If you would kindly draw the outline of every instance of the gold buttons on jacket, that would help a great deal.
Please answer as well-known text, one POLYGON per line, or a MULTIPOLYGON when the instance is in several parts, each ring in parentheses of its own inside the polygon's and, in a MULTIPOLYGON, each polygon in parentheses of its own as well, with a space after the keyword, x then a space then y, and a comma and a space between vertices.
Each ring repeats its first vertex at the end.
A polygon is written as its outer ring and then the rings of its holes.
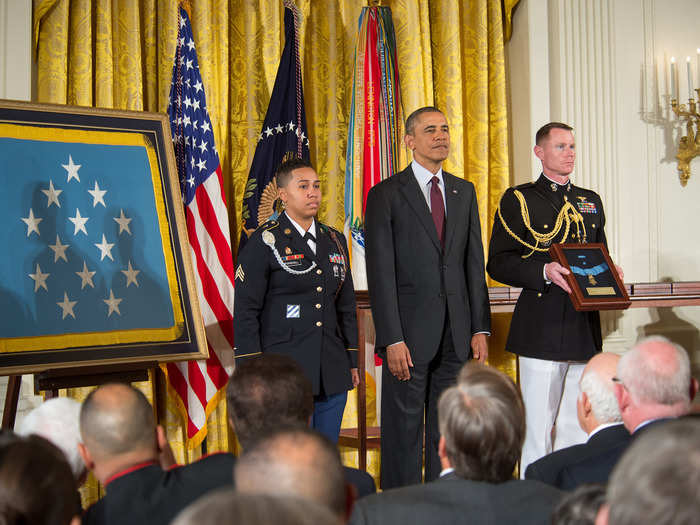
POLYGON ((539 297, 543 296, 542 295, 542 293, 540 292, 536 295, 539 297))
POLYGON ((317 321, 316 324, 317 327, 321 327, 323 323, 321 321, 317 321))
POLYGON ((319 303, 318 302, 315 306, 316 309, 320 309, 321 308, 321 304, 319 303))
POLYGON ((321 270, 320 268, 316 270, 316 273, 319 275, 323 274, 322 273, 322 268, 321 270))
POLYGON ((323 290, 324 289, 320 286, 319 286, 316 288, 317 292, 322 292, 323 290))

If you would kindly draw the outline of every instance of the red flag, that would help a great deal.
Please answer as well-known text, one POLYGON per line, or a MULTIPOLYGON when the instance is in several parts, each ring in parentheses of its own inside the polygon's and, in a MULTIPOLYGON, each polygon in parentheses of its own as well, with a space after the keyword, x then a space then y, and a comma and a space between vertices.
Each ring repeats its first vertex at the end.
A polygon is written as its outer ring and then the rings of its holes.
POLYGON ((234 274, 228 220, 221 169, 205 98, 189 17, 181 6, 178 36, 170 95, 169 114, 185 212, 190 248, 210 356, 208 360, 173 363, 162 366, 186 424, 186 443, 189 449, 198 446, 207 434, 206 420, 222 396, 233 366, 233 322, 234 274))

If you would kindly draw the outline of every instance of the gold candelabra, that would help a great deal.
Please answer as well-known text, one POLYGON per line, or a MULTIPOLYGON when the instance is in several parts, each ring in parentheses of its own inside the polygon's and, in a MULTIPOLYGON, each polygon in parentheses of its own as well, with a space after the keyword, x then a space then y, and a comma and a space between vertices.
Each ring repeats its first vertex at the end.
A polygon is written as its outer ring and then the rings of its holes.
POLYGON ((672 98, 671 103, 671 107, 673 111, 680 120, 686 124, 686 135, 680 138, 677 155, 678 162, 677 164, 681 185, 685 186, 690 176, 690 163, 692 159, 700 155, 700 115, 697 108, 700 104, 700 88, 694 90, 697 94, 697 99, 691 97, 688 101, 688 105, 683 104, 679 104, 677 99, 672 98))

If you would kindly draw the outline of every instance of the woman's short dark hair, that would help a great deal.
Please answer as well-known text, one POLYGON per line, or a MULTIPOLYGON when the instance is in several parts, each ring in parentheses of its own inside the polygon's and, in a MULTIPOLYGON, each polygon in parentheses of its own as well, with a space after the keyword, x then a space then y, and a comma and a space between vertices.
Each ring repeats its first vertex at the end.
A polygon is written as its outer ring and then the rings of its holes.
POLYGON ((76 482, 70 467, 62 451, 45 439, 36 435, 7 440, 0 447, 0 522, 9 524, 40 525, 68 525, 75 516, 79 516, 81 511, 76 482))

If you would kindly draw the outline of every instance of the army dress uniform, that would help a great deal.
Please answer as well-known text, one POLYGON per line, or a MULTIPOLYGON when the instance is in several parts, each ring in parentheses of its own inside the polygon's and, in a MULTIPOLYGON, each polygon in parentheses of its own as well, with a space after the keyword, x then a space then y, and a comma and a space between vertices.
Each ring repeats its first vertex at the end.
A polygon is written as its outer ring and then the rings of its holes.
POLYGON ((253 356, 262 352, 271 352, 290 356, 298 362, 311 382, 315 398, 343 393, 353 388, 350 369, 357 367, 357 331, 356 304, 345 238, 342 233, 316 221, 316 254, 284 212, 278 219, 266 222, 254 232, 239 255, 235 278, 236 294, 234 305, 234 329, 237 359, 253 356))
MULTIPOLYGON (((570 371, 567 363, 584 363, 603 348, 599 312, 580 312, 575 310, 567 293, 558 286, 545 281, 544 265, 552 261, 548 251, 552 243, 606 243, 604 229, 605 217, 601 200, 597 193, 571 184, 559 185, 542 174, 537 181, 510 188, 504 193, 495 217, 488 258, 487 271, 492 278, 508 285, 523 288, 515 308, 506 345, 507 350, 527 359, 520 359, 521 384, 527 407, 527 364, 548 366, 553 362, 563 363, 540 372, 538 379, 541 391, 532 394, 548 406, 547 425, 551 429, 562 399, 562 388, 546 392, 547 382, 544 375, 548 375, 553 383, 566 381, 567 387, 576 388, 578 380, 571 376, 582 373, 583 364, 576 364, 570 371)), ((543 430, 537 437, 539 448, 531 458, 527 457, 528 437, 533 439, 536 423, 530 419, 538 415, 538 409, 528 405, 528 433, 521 463, 522 472, 529 462, 551 451, 552 445, 549 430, 543 430)), ((560 430, 566 423, 568 408, 562 408, 560 413, 565 418, 557 422, 557 448, 566 438, 560 430)), ((568 423, 574 442, 585 438, 576 421, 574 411, 572 420, 568 423)))

